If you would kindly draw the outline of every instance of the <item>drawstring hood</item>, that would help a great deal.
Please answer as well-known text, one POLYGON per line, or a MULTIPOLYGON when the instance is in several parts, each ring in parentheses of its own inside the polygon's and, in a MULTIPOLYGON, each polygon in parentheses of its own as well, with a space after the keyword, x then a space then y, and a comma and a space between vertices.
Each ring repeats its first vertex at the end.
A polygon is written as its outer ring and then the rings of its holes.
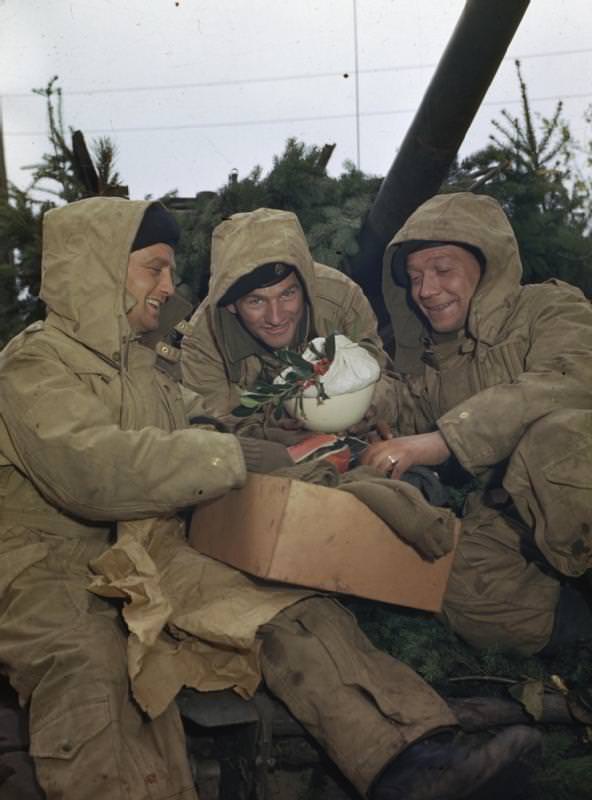
MULTIPOLYGON (((117 368, 120 374, 122 391, 121 408, 126 408, 123 395, 125 391, 129 343, 139 337, 132 332, 127 320, 127 314, 137 301, 126 288, 129 255, 147 210, 152 207, 163 208, 160 204, 147 201, 132 201, 120 198, 95 197, 83 200, 47 212, 43 221, 43 244, 41 298, 47 305, 47 323, 86 347, 117 368)), ((125 428, 125 419, 120 422, 125 428)))
POLYGON ((254 211, 235 214, 217 226, 213 233, 211 273, 209 292, 202 306, 211 309, 215 337, 231 381, 239 382, 241 373, 241 361, 248 355, 256 355, 265 360, 270 351, 250 335, 242 326, 239 318, 222 305, 234 284, 265 265, 278 263, 288 265, 296 272, 305 292, 307 303, 307 312, 299 332, 299 338, 303 341, 313 335, 315 330, 316 280, 313 260, 302 228, 295 213, 273 209, 261 208, 254 211))
POLYGON ((437 195, 424 203, 412 214, 387 247, 383 264, 383 286, 385 299, 392 321, 396 345, 395 368, 402 372, 421 375, 422 367, 423 342, 426 336, 431 337, 431 332, 424 319, 411 300, 408 289, 393 280, 392 265, 400 248, 413 241, 448 243, 478 251, 483 257, 482 276, 472 299, 466 325, 466 334, 475 341, 474 359, 479 369, 482 344, 494 345, 505 319, 509 317, 519 292, 522 269, 517 242, 510 224, 500 205, 491 197, 464 192, 437 195))
POLYGON ((48 307, 47 323, 94 351, 113 364, 124 365, 127 345, 132 335, 126 316, 137 300, 126 291, 127 265, 131 247, 146 210, 151 204, 145 201, 131 201, 120 198, 90 198, 51 210, 44 216, 41 297, 48 307))

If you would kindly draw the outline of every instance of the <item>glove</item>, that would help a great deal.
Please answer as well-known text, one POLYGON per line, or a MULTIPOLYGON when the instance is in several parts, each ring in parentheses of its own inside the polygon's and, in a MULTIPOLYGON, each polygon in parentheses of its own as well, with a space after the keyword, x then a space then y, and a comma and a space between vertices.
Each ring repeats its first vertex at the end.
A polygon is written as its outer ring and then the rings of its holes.
POLYGON ((247 437, 239 436, 238 440, 241 447, 247 470, 251 472, 267 474, 274 472, 275 470, 294 465, 294 461, 290 456, 285 446, 279 443, 247 437))

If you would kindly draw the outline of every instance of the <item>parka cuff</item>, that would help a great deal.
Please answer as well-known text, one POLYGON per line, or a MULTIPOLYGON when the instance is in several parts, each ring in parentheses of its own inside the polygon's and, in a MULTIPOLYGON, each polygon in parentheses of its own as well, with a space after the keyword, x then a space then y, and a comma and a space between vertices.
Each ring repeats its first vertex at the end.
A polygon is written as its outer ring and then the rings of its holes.
POLYGON ((462 467, 471 474, 476 475, 499 461, 500 457, 488 443, 485 437, 475 432, 471 411, 465 409, 449 413, 437 420, 437 426, 447 445, 462 467))

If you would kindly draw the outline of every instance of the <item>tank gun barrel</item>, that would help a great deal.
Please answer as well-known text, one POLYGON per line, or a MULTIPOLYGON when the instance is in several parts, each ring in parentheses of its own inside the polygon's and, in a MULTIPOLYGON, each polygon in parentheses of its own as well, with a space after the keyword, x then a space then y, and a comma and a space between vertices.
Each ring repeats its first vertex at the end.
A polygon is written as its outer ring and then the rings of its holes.
POLYGON ((388 242, 409 216, 423 201, 437 192, 449 169, 526 10, 531 0, 468 0, 408 131, 393 163, 383 182, 361 230, 359 255, 352 262, 352 275, 362 285, 383 320, 385 316, 381 296, 381 268, 383 252, 388 242))

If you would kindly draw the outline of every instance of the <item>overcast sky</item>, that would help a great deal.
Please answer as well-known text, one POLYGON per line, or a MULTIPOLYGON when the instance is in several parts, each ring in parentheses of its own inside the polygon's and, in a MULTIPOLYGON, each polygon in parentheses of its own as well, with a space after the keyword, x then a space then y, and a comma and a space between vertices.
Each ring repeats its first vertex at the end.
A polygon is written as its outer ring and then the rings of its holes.
MULTIPOLYGON (((27 185, 27 175, 21 168, 36 161, 47 147, 44 101, 30 92, 57 74, 64 93, 65 124, 82 129, 89 140, 108 133, 118 146, 118 167, 134 198, 160 194, 176 188, 183 197, 222 186, 233 168, 243 176, 259 163, 266 171, 291 135, 309 144, 337 143, 329 171, 338 175, 345 159, 358 160, 363 171, 384 176, 392 161, 464 6, 464 0, 124 0, 0 0, 0 87, 8 177, 18 185, 27 185), (359 86, 359 140, 356 122, 354 7, 357 11, 359 86)), ((460 151, 464 156, 485 145, 502 108, 519 113, 519 93, 513 59, 520 56, 533 110, 551 116, 558 98, 564 100, 566 118, 579 138, 592 140, 592 129, 584 123, 584 112, 592 103, 592 0, 533 0, 460 151)))

